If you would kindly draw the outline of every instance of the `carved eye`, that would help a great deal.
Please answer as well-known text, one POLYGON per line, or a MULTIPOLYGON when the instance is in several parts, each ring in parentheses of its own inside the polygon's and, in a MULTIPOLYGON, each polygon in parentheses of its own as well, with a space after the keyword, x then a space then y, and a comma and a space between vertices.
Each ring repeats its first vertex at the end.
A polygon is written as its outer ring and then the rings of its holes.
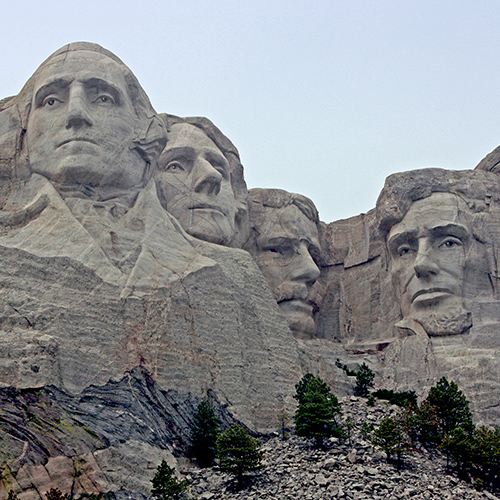
POLYGON ((184 171, 185 170, 183 166, 177 161, 173 161, 168 164, 167 165, 165 169, 167 171, 169 171, 173 173, 179 173, 184 171))
POLYGON ((273 256, 277 256, 290 257, 294 255, 295 251, 293 247, 289 245, 274 245, 263 249, 268 252, 270 252, 273 256))
POLYGON ((460 247, 462 246, 462 242, 457 238, 453 237, 450 237, 446 239, 439 245, 440 248, 449 249, 453 248, 460 247))
POLYGON ((397 249, 397 253, 399 257, 404 257, 408 255, 411 251, 411 250, 410 246, 406 245, 402 245, 397 249))
POLYGON ((107 94, 103 94, 98 96, 97 101, 100 104, 115 104, 115 102, 114 98, 107 94))
POLYGON ((42 105, 44 107, 54 107, 58 105, 61 101, 55 97, 51 96, 48 96, 43 100, 42 105))

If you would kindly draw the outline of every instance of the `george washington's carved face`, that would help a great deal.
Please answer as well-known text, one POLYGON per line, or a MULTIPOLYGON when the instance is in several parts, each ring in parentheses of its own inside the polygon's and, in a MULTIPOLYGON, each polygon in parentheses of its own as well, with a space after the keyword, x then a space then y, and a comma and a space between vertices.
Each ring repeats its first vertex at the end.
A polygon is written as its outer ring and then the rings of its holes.
POLYGON ((430 197, 414 202, 402 221, 391 228, 387 241, 391 259, 391 273, 400 298, 403 317, 417 320, 422 325, 429 335, 440 335, 462 333, 470 321, 463 305, 463 291, 466 265, 471 238, 468 217, 468 209, 464 201, 457 196, 447 193, 434 193, 430 197))
POLYGON ((177 219, 186 232, 199 239, 223 245, 229 245, 235 234, 235 223, 236 205, 230 177, 230 169, 228 161, 211 139, 198 127, 185 123, 172 124, 168 143, 160 157, 157 175, 157 182, 159 197, 164 208, 177 219))
POLYGON ((27 128, 26 141, 32 171, 43 175, 52 181, 65 185, 86 185, 92 187, 111 187, 121 189, 126 189, 139 185, 143 180, 146 164, 133 146, 138 120, 128 93, 123 66, 105 55, 93 51, 80 50, 54 56, 36 75, 33 100, 27 128))

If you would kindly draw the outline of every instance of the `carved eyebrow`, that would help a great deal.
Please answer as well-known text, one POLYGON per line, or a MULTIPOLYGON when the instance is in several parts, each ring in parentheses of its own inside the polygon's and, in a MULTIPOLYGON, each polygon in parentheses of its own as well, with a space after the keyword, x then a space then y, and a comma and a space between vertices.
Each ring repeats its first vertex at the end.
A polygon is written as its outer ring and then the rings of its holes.
POLYGON ((261 242, 261 246, 264 247, 270 246, 289 245, 293 245, 296 239, 292 239, 284 236, 280 237, 276 236, 278 237, 273 237, 266 239, 262 239, 261 242))
POLYGON ((394 252, 397 248, 401 244, 416 240, 418 235, 417 230, 413 231, 406 231, 399 233, 395 234, 388 239, 387 244, 390 251, 394 252))
POLYGON ((213 151, 207 151, 205 157, 211 162, 209 163, 214 163, 218 165, 223 167, 225 171, 229 174, 229 163, 222 153, 216 153, 213 151))
POLYGON ((159 166, 162 171, 169 162, 176 159, 179 160, 183 160, 188 163, 191 169, 195 154, 194 148, 187 146, 180 146, 165 150, 160 157, 158 161, 159 166))
POLYGON ((465 227, 461 225, 453 224, 447 224, 442 226, 436 226, 430 230, 431 234, 435 237, 440 237, 449 235, 454 236, 462 240, 466 240, 470 237, 469 233, 465 227))
POLYGON ((36 92, 34 100, 35 106, 37 107, 41 106, 44 98, 51 93, 57 90, 64 90, 68 88, 72 81, 67 79, 61 78, 51 81, 46 84, 41 86, 36 92))
POLYGON ((165 150, 163 154, 162 153, 163 158, 167 158, 170 159, 176 157, 181 157, 189 160, 193 159, 195 152, 193 147, 187 146, 181 146, 177 147, 170 148, 165 150))
POLYGON ((112 95, 116 102, 116 104, 121 105, 123 102, 123 93, 118 87, 111 83, 107 81, 103 80, 99 78, 91 77, 93 78, 84 79, 80 80, 87 89, 95 88, 99 91, 108 92, 112 95))

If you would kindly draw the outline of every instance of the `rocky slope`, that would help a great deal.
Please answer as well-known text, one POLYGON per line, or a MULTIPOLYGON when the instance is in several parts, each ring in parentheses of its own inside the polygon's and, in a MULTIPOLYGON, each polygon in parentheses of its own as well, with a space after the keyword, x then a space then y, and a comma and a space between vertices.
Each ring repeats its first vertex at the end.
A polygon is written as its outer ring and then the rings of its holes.
POLYGON ((403 468, 399 470, 387 463, 384 454, 375 448, 362 436, 361 426, 364 421, 376 425, 385 417, 397 412, 397 407, 378 400, 374 407, 367 406, 365 398, 347 397, 342 400, 344 421, 349 417, 356 423, 351 436, 351 444, 332 439, 325 450, 315 450, 307 440, 292 435, 285 441, 276 435, 263 443, 264 457, 264 469, 254 476, 255 482, 249 489, 238 492, 233 490, 230 476, 216 469, 199 469, 186 467, 183 472, 192 482, 191 497, 206 500, 252 500, 262 499, 285 500, 299 499, 310 500, 350 499, 355 500, 398 500, 407 498, 431 500, 448 500, 497 499, 492 493, 475 491, 472 485, 460 480, 446 470, 446 461, 440 457, 433 457, 421 450, 406 454, 403 468))

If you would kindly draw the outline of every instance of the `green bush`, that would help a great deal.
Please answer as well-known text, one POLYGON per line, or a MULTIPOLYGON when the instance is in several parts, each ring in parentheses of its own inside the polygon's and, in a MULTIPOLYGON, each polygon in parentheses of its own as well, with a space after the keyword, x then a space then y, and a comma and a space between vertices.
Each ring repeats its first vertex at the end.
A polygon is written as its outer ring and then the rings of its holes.
POLYGON ((260 442, 250 436, 247 430, 243 426, 234 425, 220 434, 217 440, 217 456, 219 460, 219 465, 221 470, 231 473, 236 477, 238 486, 242 486, 245 473, 260 469, 263 453, 260 449, 260 442))
POLYGON ((338 436, 342 435, 341 426, 337 424, 336 417, 341 415, 341 407, 336 396, 332 394, 331 390, 327 384, 320 378, 307 373, 296 386, 296 393, 294 397, 298 402, 298 407, 295 414, 295 419, 296 431, 298 435, 314 439, 317 447, 321 446, 325 437, 338 436))
POLYGON ((413 406, 417 406, 417 397, 415 391, 406 391, 396 392, 392 390, 381 389, 372 393, 373 396, 379 399, 386 400, 390 403, 402 407, 413 406))
POLYGON ((500 488, 500 427, 496 426, 491 429, 485 426, 481 426, 476 430, 475 434, 473 454, 473 462, 475 471, 487 486, 496 489, 500 488))
POLYGON ((374 424, 372 423, 367 422, 363 422, 361 426, 361 434, 364 439, 368 441, 370 441, 374 430, 374 424))
POLYGON ((467 474, 470 469, 473 460, 474 438, 472 433, 466 431, 461 427, 455 427, 447 434, 446 434, 441 443, 441 448, 449 458, 455 462, 459 474, 463 476, 467 474))
POLYGON ((62 492, 57 488, 52 488, 45 493, 46 499, 47 500, 65 500, 69 497, 63 496, 62 492))
POLYGON ((285 409, 282 409, 278 414, 278 419, 280 431, 282 437, 282 441, 287 439, 287 426, 290 419, 290 417, 288 413, 285 409))

